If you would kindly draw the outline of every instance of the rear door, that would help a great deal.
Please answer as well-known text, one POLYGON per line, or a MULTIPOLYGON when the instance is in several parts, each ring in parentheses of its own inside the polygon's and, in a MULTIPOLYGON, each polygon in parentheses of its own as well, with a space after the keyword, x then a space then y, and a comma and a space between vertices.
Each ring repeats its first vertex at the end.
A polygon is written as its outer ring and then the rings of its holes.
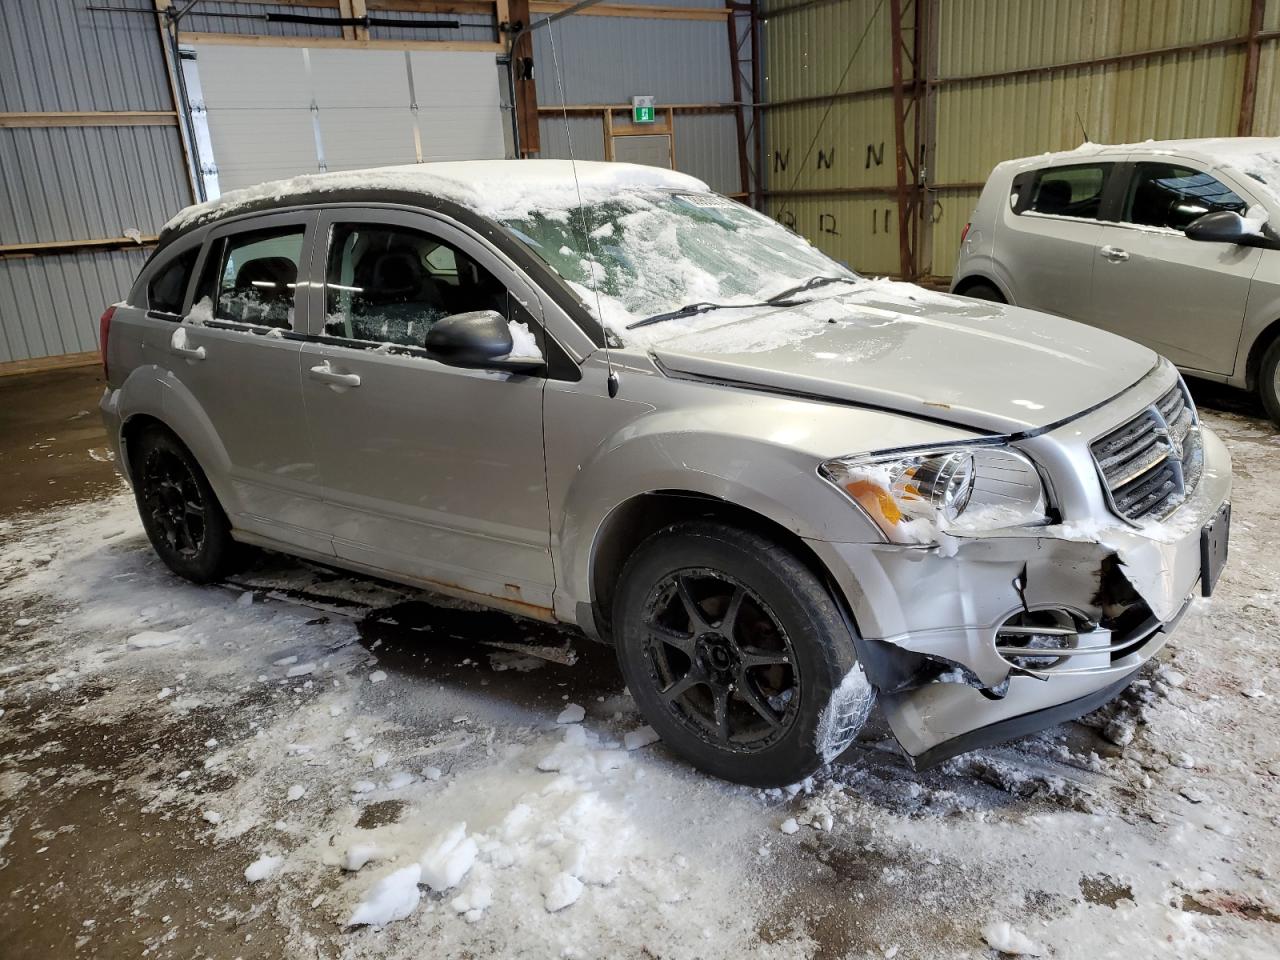
POLYGON ((317 215, 311 211, 256 217, 214 228, 203 248, 189 314, 147 339, 152 361, 171 373, 175 390, 166 403, 195 415, 216 439, 215 463, 202 463, 221 492, 234 527, 253 537, 331 556, 330 538, 319 530, 319 475, 304 426, 299 366, 306 309, 305 298, 297 296, 298 278, 307 272, 308 243, 317 215))
POLYGON ((540 306, 532 288, 506 260, 450 223, 420 212, 336 209, 326 212, 319 226, 328 248, 313 277, 311 342, 303 350, 303 388, 309 428, 326 489, 327 524, 337 555, 362 565, 461 592, 496 598, 510 609, 541 617, 549 614, 553 585, 543 437, 543 376, 448 366, 425 357, 425 334, 436 320, 453 313, 492 309, 527 325, 543 348, 540 306))
POLYGON ((1085 322, 1092 322, 1090 287, 1094 266, 1094 254, 1102 228, 1101 217, 1116 163, 1108 161, 1049 167, 1023 173, 1015 177, 1003 218, 1003 228, 997 233, 995 255, 1007 268, 1016 304, 1085 322))
POLYGON ((1105 225, 1099 236, 1094 268, 1094 311, 1098 325, 1151 347, 1182 368, 1223 375, 1233 373, 1252 277, 1262 258, 1261 248, 1188 240, 1183 231, 1193 221, 1207 212, 1229 210, 1244 214, 1252 201, 1238 188, 1229 186, 1194 162, 1173 158, 1133 163, 1116 223, 1105 225))

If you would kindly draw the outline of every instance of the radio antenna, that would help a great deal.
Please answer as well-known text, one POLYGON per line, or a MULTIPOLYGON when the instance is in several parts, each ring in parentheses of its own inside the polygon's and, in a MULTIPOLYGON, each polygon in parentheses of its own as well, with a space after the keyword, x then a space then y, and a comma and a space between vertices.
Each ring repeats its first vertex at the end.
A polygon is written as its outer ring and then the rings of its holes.
POLYGON ((577 172, 563 83, 562 73, 558 58, 552 22, 553 16, 545 20, 562 111, 571 169, 578 201, 578 218, 584 242, 587 249, 590 272, 590 285, 596 301, 597 315, 602 333, 607 374, 607 390, 610 398, 616 397, 619 391, 619 378, 612 364, 609 340, 609 332, 606 325, 599 289, 597 270, 600 266, 596 257, 584 206, 580 182, 577 172))

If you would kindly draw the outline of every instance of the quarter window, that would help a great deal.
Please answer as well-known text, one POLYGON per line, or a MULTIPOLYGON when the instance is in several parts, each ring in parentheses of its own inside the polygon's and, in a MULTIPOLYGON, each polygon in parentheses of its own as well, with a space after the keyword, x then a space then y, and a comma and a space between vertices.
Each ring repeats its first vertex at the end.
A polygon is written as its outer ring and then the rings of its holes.
POLYGON ((147 294, 147 305, 150 310, 180 316, 188 284, 200 247, 196 246, 174 258, 155 275, 149 284, 147 294))
POLYGON ((326 335, 343 339, 421 347, 431 326, 442 317, 468 311, 495 310, 510 319, 508 292, 502 283, 461 250, 423 231, 386 225, 356 223, 335 225, 331 232, 326 277, 326 335))
POLYGON ((252 325, 288 329, 292 327, 296 289, 305 228, 300 225, 237 234, 214 242, 201 286, 203 295, 211 297, 214 319, 252 325))
POLYGON ((1032 185, 1032 197, 1026 209, 1043 214, 1089 219, 1098 219, 1104 191, 1112 164, 1090 164, 1051 168, 1038 172, 1032 185))
POLYGON ((1244 214, 1249 206, 1245 200, 1207 173, 1189 168, 1165 163, 1140 163, 1136 167, 1126 200, 1123 221, 1130 223, 1182 231, 1199 217, 1212 212, 1229 211, 1244 214))

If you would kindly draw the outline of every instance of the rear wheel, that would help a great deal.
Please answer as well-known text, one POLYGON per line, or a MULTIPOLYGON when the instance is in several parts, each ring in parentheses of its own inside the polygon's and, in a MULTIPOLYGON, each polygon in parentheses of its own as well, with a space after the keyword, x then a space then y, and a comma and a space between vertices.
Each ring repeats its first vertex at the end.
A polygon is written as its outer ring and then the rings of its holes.
POLYGON ((647 719, 672 749, 705 771, 725 779, 756 786, 780 786, 800 781, 848 747, 865 721, 875 695, 855 659, 852 637, 835 602, 812 572, 788 551, 759 535, 706 521, 677 524, 653 535, 640 546, 625 567, 615 602, 614 620, 620 664, 629 688, 647 719))
POLYGON ((993 285, 985 282, 977 282, 967 286, 960 295, 967 297, 999 303, 1007 303, 1006 297, 993 285))
POLYGON ((1276 338, 1267 348, 1263 354, 1259 369, 1257 388, 1263 406, 1268 416, 1275 424, 1280 425, 1280 338, 1276 338))
POLYGON ((242 557, 242 548, 231 538, 230 525, 203 472, 188 449, 172 433, 162 429, 150 429, 138 437, 131 452, 135 497, 144 528, 157 554, 173 572, 196 583, 206 583, 222 579, 237 567, 242 557))

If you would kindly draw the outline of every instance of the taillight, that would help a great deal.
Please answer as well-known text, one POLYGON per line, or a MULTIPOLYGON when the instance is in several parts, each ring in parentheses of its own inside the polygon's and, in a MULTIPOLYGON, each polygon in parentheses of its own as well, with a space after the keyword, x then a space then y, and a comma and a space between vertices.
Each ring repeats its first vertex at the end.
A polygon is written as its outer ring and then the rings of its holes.
POLYGON ((964 243, 971 226, 971 223, 966 223, 962 231, 960 239, 962 245, 964 243))
POLYGON ((107 365, 108 349, 108 340, 111 323, 116 307, 113 305, 108 307, 100 317, 99 332, 100 355, 103 368, 104 376, 108 375, 107 365))

